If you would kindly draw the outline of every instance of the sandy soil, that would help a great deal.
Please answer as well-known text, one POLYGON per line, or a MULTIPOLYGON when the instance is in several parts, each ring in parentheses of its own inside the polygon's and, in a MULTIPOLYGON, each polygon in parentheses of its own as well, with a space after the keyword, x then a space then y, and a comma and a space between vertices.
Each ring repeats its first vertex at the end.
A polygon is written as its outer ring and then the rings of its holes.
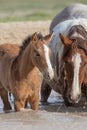
POLYGON ((17 22, 13 23, 15 22, 9 23, 0 23, 0 44, 5 43, 12 43, 12 44, 14 43, 21 44, 21 43, 26 36, 31 34, 35 32, 40 32, 44 35, 48 33, 49 31, 49 29, 50 21, 46 21, 42 22, 43 21, 39 21, 37 22, 17 22))

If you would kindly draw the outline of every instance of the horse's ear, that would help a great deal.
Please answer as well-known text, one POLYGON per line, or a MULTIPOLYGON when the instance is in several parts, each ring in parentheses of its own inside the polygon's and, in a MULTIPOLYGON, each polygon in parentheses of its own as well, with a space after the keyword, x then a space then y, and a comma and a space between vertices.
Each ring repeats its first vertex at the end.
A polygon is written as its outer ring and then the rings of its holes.
POLYGON ((47 43, 48 45, 51 40, 53 36, 53 32, 51 32, 51 33, 43 37, 43 41, 44 39, 46 41, 46 45, 47 43))
POLYGON ((59 32, 59 36, 61 40, 64 45, 68 45, 72 44, 73 40, 72 40, 60 33, 59 32))
POLYGON ((33 43, 37 43, 38 41, 37 33, 35 32, 32 36, 32 41, 33 43))

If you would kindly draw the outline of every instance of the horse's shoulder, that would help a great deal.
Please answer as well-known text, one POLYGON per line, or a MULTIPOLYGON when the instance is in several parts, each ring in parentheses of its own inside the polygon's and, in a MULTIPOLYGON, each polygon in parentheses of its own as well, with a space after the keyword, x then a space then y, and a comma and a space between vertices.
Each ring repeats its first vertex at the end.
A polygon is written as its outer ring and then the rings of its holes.
POLYGON ((3 54, 1 53, 6 54, 12 57, 13 55, 13 57, 18 55, 19 53, 20 48, 19 45, 15 44, 4 44, 0 45, 0 54, 3 54))

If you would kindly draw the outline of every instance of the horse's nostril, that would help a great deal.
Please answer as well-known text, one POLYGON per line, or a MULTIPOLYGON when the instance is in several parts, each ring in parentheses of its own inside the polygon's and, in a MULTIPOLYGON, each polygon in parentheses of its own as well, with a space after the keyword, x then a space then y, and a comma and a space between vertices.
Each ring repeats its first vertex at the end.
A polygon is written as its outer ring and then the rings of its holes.
POLYGON ((47 74, 47 78, 50 79, 50 76, 48 72, 47 74))
POLYGON ((44 78, 48 80, 50 79, 50 76, 48 72, 47 72, 45 73, 44 74, 44 78))
POLYGON ((81 97, 80 93, 77 98, 77 101, 79 101, 81 97))

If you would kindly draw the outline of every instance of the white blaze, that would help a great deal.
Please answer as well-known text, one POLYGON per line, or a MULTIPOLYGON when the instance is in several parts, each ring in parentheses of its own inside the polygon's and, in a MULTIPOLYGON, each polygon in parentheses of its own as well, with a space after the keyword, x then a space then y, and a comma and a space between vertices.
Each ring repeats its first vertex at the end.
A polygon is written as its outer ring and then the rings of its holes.
POLYGON ((72 92, 72 98, 76 99, 77 95, 80 94, 79 83, 79 74, 81 61, 81 58, 79 53, 75 54, 72 58, 72 61, 74 65, 74 77, 72 85, 72 89, 71 94, 72 92))
POLYGON ((46 59, 47 67, 48 65, 48 70, 50 78, 53 78, 54 75, 51 63, 49 55, 49 49, 45 44, 44 46, 44 50, 46 59))

